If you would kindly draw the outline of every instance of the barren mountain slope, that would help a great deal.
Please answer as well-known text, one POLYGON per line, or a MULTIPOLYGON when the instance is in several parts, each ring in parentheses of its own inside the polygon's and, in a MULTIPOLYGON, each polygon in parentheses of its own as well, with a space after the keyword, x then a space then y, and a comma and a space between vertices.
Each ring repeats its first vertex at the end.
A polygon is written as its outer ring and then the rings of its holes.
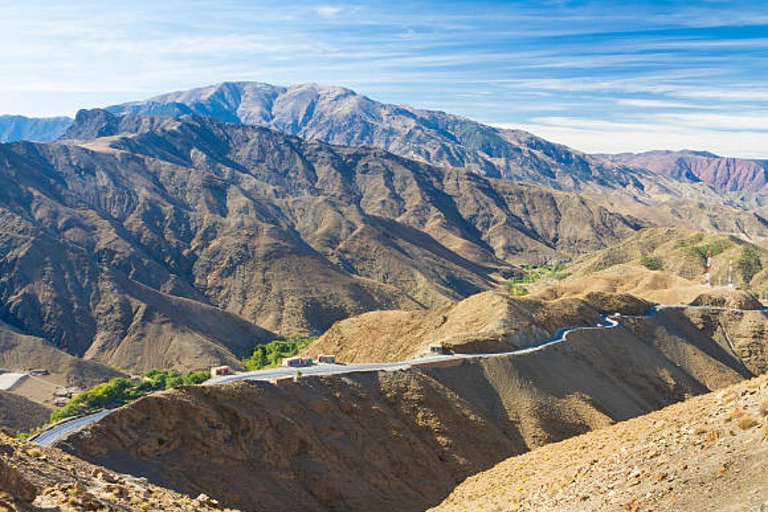
POLYGON ((0 115, 0 143, 19 141, 21 140, 46 142, 55 140, 62 135, 72 122, 71 118, 65 117, 43 118, 31 118, 22 116, 4 115, 0 115))
POLYGON ((737 236, 704 234, 676 228, 644 229, 616 245, 578 259, 568 267, 568 271, 571 275, 564 283, 566 288, 580 289, 600 280, 626 281, 626 286, 619 285, 618 290, 642 295, 643 291, 637 280, 645 278, 648 292, 670 287, 691 289, 686 301, 692 300, 702 289, 697 287, 704 283, 708 251, 712 254, 711 279, 713 285, 728 285, 729 265, 731 265, 733 283, 738 287, 759 293, 768 291, 768 266, 768 251, 761 246, 747 242, 737 236), (654 279, 658 280, 658 287, 653 284, 654 279))
POLYGON ((760 511, 768 507, 768 474, 765 470, 768 447, 765 430, 768 411, 768 377, 762 376, 627 422, 535 450, 507 460, 490 470, 466 479, 434 512, 449 512, 491 510, 501 512, 529 512, 545 510, 556 512, 595 512, 625 510, 639 512, 716 511, 721 512, 760 511))
POLYGON ((550 338, 561 328, 579 325, 594 325, 601 322, 601 314, 620 312, 624 314, 643 315, 651 308, 651 303, 625 295, 592 293, 580 298, 559 299, 548 301, 526 298, 516 298, 501 289, 475 295, 455 304, 435 310, 410 312, 402 311, 374 311, 338 322, 305 350, 304 355, 315 357, 322 353, 334 354, 343 362, 383 362, 413 359, 427 352, 430 344, 438 343, 456 353, 504 352, 535 345, 550 338))
POLYGON ((14 393, 0 390, 0 428, 6 428, 12 433, 28 431, 36 427, 42 426, 48 422, 52 409, 41 404, 32 401, 14 393))
MULTIPOLYGON (((112 378, 125 375, 118 371, 98 362, 82 360, 52 346, 40 338, 23 334, 0 321, 0 368, 6 369, 17 372, 32 368, 46 369, 50 374, 44 379, 57 385, 69 386, 89 387, 112 378)), ((49 386, 46 393, 49 398, 56 386, 49 386)), ((24 394, 24 385, 19 388, 14 388, 15 393, 24 394)), ((29 397, 39 400, 39 396, 29 397)))
POLYGON ((238 82, 167 94, 147 100, 109 107, 110 112, 122 114, 181 115, 193 113, 226 121, 266 126, 285 133, 345 146, 375 146, 405 157, 418 159, 436 165, 467 168, 489 177, 532 181, 561 189, 576 190, 598 184, 613 187, 636 187, 640 184, 629 174, 612 165, 604 165, 584 154, 544 140, 522 131, 498 129, 446 113, 380 103, 341 87, 305 84, 287 88, 254 82, 238 82))
POLYGON ((638 154, 630 153, 600 156, 619 164, 644 168, 659 174, 683 181, 700 182, 708 183, 720 191, 734 194, 734 196, 751 194, 760 197, 766 194, 765 186, 768 182, 768 172, 762 162, 735 158, 724 158, 710 153, 687 151, 652 151, 638 154))
POLYGON ((633 223, 573 195, 491 180, 457 169, 442 169, 399 158, 379 150, 341 148, 285 136, 269 130, 196 118, 115 117, 103 111, 81 112, 61 143, 0 145, 0 293, 2 318, 24 332, 45 338, 70 353, 127 368, 198 368, 222 362, 233 366, 258 343, 274 336, 270 331, 320 333, 338 319, 374 309, 413 309, 446 303, 491 288, 500 275, 514 272, 513 262, 522 254, 539 259, 593 250, 618 241, 636 229, 633 223))
MULTIPOLYGON (((233 507, 275 510, 421 510, 439 503, 459 481, 513 454, 650 412, 685 398, 734 383, 752 374, 730 348, 703 334, 683 313, 666 310, 651 318, 620 320, 622 327, 604 331, 571 332, 566 342, 524 355, 448 362, 398 371, 280 381, 274 384, 243 382, 229 386, 182 388, 148 397, 121 409, 66 442, 65 450, 112 468, 147 475, 150 480, 189 493, 205 492, 233 507)), ((744 312, 762 316, 763 329, 768 322, 761 311, 744 312)), ((721 310, 705 310, 713 318, 722 314, 721 310)))

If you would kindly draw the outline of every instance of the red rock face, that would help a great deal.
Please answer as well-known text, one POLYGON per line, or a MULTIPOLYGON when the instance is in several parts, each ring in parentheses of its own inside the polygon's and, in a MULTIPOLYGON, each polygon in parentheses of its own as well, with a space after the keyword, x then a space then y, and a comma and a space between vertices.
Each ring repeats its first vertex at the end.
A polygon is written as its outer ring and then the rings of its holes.
POLYGON ((611 155, 607 157, 611 161, 635 167, 645 168, 657 174, 680 180, 696 182, 702 182, 712 185, 719 191, 726 192, 755 193, 761 195, 768 194, 765 188, 768 178, 768 172, 763 164, 755 161, 735 158, 724 158, 708 153, 703 153, 684 151, 677 152, 667 151, 654 151, 649 153, 633 154, 611 155))

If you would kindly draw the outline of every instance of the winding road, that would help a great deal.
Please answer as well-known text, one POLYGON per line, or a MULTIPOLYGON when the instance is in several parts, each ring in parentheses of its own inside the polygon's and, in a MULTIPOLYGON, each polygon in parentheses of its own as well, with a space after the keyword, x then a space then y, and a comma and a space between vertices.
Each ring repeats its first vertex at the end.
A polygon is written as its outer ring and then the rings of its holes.
MULTIPOLYGON (((418 366, 449 360, 490 358, 532 353, 566 341, 568 334, 578 331, 608 329, 618 326, 616 315, 605 316, 601 323, 595 326, 581 326, 562 329, 546 342, 532 347, 499 353, 474 354, 429 355, 407 361, 384 363, 319 364, 299 369, 302 376, 334 375, 365 372, 396 371, 418 366)), ((99 412, 66 420, 53 425, 31 437, 30 441, 42 446, 55 446, 72 434, 81 430, 110 414, 114 410, 105 410, 99 412)), ((281 378, 290 378, 297 375, 297 368, 280 367, 225 376, 212 379, 202 384, 208 386, 218 386, 241 380, 260 381, 270 381, 281 378)))
MULTIPOLYGON (((570 333, 581 331, 612 329, 619 325, 618 319, 623 315, 605 315, 602 322, 594 326, 584 326, 570 327, 562 329, 546 342, 530 347, 506 352, 477 354, 430 355, 406 361, 386 363, 318 364, 311 367, 300 368, 301 376, 335 375, 364 372, 395 371, 448 360, 493 358, 529 354, 566 341, 570 333)), ((55 446, 72 434, 100 420, 112 412, 112 410, 105 410, 95 413, 66 420, 52 426, 30 438, 30 441, 42 446, 55 446)), ((280 367, 214 378, 202 384, 208 386, 218 386, 241 380, 260 381, 270 381, 281 378, 290 378, 297 375, 297 369, 293 368, 280 367)), ((700 309, 731 310, 732 308, 705 306, 673 305, 662 305, 653 307, 646 315, 632 316, 625 316, 629 318, 650 317, 665 309, 700 309)))

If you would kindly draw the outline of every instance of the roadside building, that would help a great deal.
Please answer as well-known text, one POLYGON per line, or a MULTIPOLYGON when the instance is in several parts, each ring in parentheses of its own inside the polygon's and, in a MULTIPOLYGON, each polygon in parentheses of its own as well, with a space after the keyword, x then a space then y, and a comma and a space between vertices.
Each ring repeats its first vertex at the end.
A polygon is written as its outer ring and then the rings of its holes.
POLYGON ((215 377, 229 375, 232 373, 231 368, 228 366, 218 366, 220 367, 215 367, 211 368, 210 372, 211 378, 215 377))
POLYGON ((436 344, 430 344, 429 347, 429 353, 433 355, 442 355, 447 353, 447 349, 440 343, 436 344))
POLYGON ((298 356, 294 357, 291 357, 283 359, 282 366, 287 367, 299 368, 302 367, 308 367, 313 365, 313 360, 310 358, 304 358, 298 356))
POLYGON ((336 356, 334 355, 320 354, 318 357, 318 361, 321 363, 332 364, 336 364, 336 356))

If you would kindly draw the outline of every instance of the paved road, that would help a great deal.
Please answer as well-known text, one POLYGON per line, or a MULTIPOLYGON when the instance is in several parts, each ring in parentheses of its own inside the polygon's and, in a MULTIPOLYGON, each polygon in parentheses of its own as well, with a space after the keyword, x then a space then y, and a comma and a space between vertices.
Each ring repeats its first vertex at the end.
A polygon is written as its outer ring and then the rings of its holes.
POLYGON ((93 414, 72 419, 61 422, 44 431, 30 439, 32 441, 41 446, 54 446, 70 435, 101 419, 113 411, 105 410, 93 414))
MULTIPOLYGON (((556 333, 550 340, 532 347, 501 353, 476 354, 432 355, 402 362, 346 364, 320 364, 300 369, 302 376, 319 375, 333 375, 364 372, 394 371, 442 361, 462 359, 478 359, 529 354, 566 341, 569 334, 574 332, 615 328, 620 323, 616 320, 621 315, 609 315, 598 325, 565 328, 556 333)), ((29 439, 39 445, 52 446, 57 444, 73 433, 82 429, 108 415, 112 411, 102 411, 97 413, 79 418, 71 424, 69 422, 54 426, 40 434, 29 439)), ((241 380, 262 381, 271 381, 275 379, 296 376, 298 369, 281 367, 214 378, 203 384, 208 386, 221 385, 241 380)), ((653 316, 663 309, 703 309, 728 310, 732 308, 678 305, 661 305, 653 308, 646 314, 634 317, 653 316)))

